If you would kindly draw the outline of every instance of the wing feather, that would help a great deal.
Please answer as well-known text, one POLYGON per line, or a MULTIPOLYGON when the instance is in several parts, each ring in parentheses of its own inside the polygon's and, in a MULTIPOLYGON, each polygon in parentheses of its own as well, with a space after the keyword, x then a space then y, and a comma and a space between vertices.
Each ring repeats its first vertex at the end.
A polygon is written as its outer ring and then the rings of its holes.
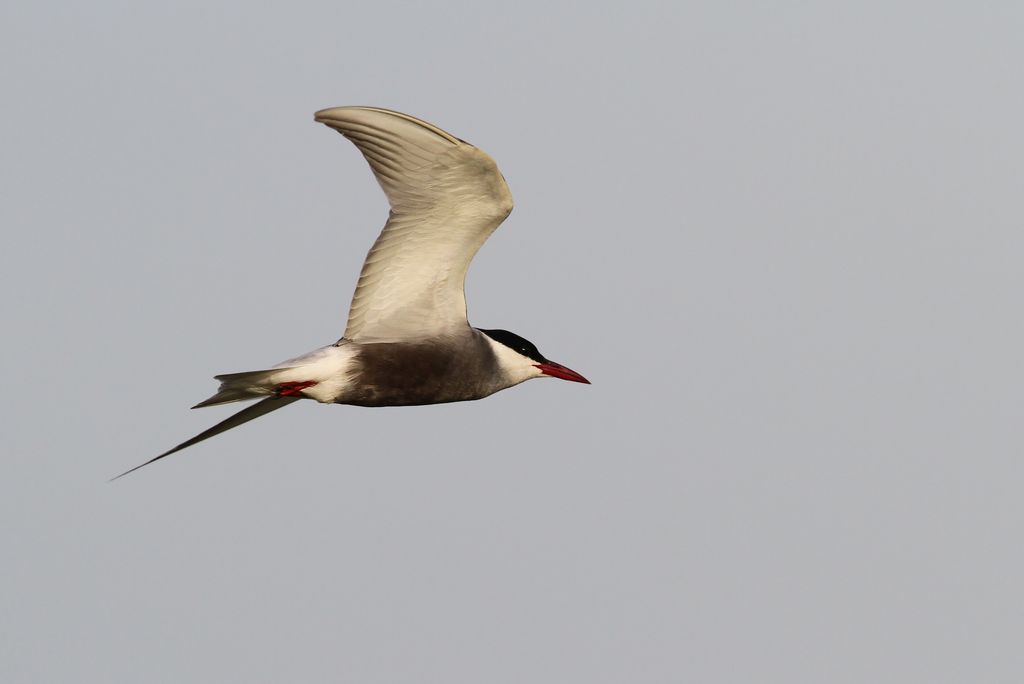
POLYGON ((319 111, 314 117, 351 140, 364 156, 391 205, 390 217, 365 261, 352 302, 344 337, 356 341, 398 340, 441 335, 467 326, 464 279, 473 256, 513 208, 511 195, 497 165, 486 153, 430 124, 401 113, 376 108, 342 107, 319 111))

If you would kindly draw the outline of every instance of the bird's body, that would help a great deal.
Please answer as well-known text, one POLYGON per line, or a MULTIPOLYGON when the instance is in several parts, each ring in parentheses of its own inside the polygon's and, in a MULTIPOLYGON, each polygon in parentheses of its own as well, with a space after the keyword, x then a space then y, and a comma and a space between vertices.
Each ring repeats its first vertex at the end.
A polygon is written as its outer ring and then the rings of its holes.
POLYGON ((219 375, 220 391, 194 408, 252 399, 263 399, 144 465, 303 398, 329 403, 374 407, 420 405, 479 399, 534 377, 548 376, 588 383, 581 375, 543 357, 534 345, 511 332, 473 328, 467 320, 464 290, 465 275, 472 257, 513 208, 511 195, 497 166, 486 153, 430 124, 404 114, 376 108, 342 107, 317 112, 316 118, 354 142, 369 163, 392 206, 388 222, 366 258, 353 299, 344 336, 335 343, 263 370, 219 375))
POLYGON ((484 332, 468 327, 462 331, 444 337, 390 342, 354 342, 343 338, 336 343, 282 363, 270 370, 217 376, 222 382, 222 390, 199 406, 208 406, 235 401, 236 392, 249 398, 262 395, 269 396, 299 396, 323 402, 371 407, 421 405, 479 399, 525 380, 528 373, 512 374, 501 367, 494 342, 484 332))
POLYGON ((508 386, 513 382, 502 371, 496 355, 484 334, 471 328, 458 335, 439 340, 426 339, 416 342, 401 342, 356 344, 356 372, 351 382, 334 401, 338 403, 371 406, 421 405, 480 399, 508 386))

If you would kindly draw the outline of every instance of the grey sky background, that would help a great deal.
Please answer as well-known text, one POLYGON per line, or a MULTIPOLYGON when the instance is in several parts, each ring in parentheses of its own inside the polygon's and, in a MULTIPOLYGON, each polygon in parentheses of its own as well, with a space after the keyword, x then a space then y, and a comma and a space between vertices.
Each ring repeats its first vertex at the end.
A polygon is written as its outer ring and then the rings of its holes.
POLYGON ((293 3, 277 10, 246 3, 94 3, 5 3, 0 10, 3 79, 0 176, 4 334, 0 495, 0 680, 7 682, 1020 682, 1024 677, 1022 390, 1024 11, 1018 3, 622 3, 293 3), (187 410, 215 390, 214 373, 261 368, 338 338, 362 259, 386 218, 386 202, 354 146, 311 120, 315 109, 346 104, 385 105, 426 119, 490 152, 506 175, 518 207, 475 260, 467 283, 471 322, 518 332, 595 383, 531 382, 480 402, 408 409, 360 409, 303 402, 108 485, 106 480, 227 416, 228 409, 187 410))

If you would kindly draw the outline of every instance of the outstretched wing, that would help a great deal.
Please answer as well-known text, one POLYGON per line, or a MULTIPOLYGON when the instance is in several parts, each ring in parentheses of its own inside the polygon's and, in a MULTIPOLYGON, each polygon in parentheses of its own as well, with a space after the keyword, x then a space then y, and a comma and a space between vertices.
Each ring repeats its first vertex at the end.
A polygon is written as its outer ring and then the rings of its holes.
POLYGON ((486 153, 428 123, 398 112, 368 107, 340 107, 319 111, 314 118, 338 131, 359 147, 391 204, 390 218, 366 258, 352 302, 344 338, 356 341, 391 341, 436 336, 467 327, 464 281, 470 262, 477 251, 513 208, 511 194, 496 164, 486 153))
POLYGON ((264 415, 299 400, 299 397, 285 397, 273 396, 262 400, 239 411, 221 422, 165 452, 111 479, 113 481, 167 456, 264 415))

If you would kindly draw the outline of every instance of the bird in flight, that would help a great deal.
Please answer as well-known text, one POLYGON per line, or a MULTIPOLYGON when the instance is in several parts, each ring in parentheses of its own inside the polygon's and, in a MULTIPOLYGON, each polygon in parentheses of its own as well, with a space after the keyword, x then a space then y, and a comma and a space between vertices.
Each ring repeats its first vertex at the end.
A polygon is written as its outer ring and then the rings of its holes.
POLYGON ((345 334, 337 342, 263 370, 218 375, 219 392, 192 408, 260 399, 207 430, 117 477, 302 399, 370 407, 420 405, 479 399, 532 378, 549 377, 590 384, 582 375, 543 356, 534 344, 508 330, 472 328, 467 319, 464 281, 470 263, 476 252, 513 209, 512 196, 494 160, 480 149, 424 121, 402 113, 374 107, 337 107, 316 112, 315 120, 334 129, 357 145, 391 204, 389 218, 365 260, 351 304, 345 334))

